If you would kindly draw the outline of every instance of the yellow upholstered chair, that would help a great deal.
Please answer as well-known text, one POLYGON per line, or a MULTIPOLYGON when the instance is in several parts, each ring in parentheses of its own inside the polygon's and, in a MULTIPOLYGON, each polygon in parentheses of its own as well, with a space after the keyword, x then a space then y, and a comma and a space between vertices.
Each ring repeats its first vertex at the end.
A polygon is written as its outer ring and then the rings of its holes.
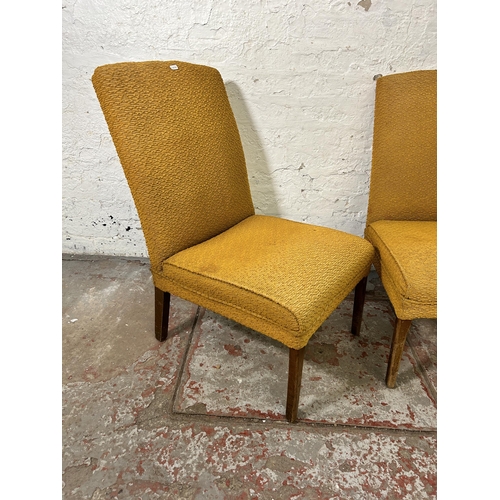
POLYGON ((437 70, 425 70, 384 76, 377 79, 375 107, 371 178, 365 238, 375 246, 375 259, 374 264, 395 311, 396 318, 386 379, 388 387, 394 387, 407 334, 414 318, 437 318, 437 70))
MULTIPOLYGON (((363 290, 374 252, 372 245, 362 238, 332 229, 255 214, 250 192, 244 156, 237 125, 230 106, 222 78, 216 69, 178 61, 107 64, 96 69, 92 81, 133 196, 146 240, 155 290, 155 329, 157 340, 167 339, 170 293, 227 317, 283 343, 289 348, 289 367, 286 418, 296 422, 305 345, 318 328, 354 287, 363 290)), ((363 305, 358 301, 353 318, 353 331, 359 330, 363 305)))

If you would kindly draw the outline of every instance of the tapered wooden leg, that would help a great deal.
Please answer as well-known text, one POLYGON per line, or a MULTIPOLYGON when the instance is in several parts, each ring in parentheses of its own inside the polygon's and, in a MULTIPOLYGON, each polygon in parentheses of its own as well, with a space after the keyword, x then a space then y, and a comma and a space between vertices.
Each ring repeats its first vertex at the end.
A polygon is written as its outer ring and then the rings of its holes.
POLYGON ((411 320, 402 320, 398 318, 394 329, 392 342, 386 378, 386 383, 389 388, 394 388, 405 344, 407 335, 411 325, 411 320))
POLYGON ((361 327, 362 318, 365 299, 367 281, 367 277, 365 277, 356 285, 355 290, 354 302, 352 322, 351 333, 355 335, 359 335, 361 327))
POLYGON ((155 336, 158 341, 162 342, 166 340, 168 335, 169 308, 170 306, 170 293, 163 291, 156 287, 155 288, 155 336))
POLYGON ((297 419, 299 401, 302 375, 305 346, 304 348, 297 350, 290 348, 289 351, 289 363, 288 384, 286 408, 286 418, 291 423, 295 423, 297 419))

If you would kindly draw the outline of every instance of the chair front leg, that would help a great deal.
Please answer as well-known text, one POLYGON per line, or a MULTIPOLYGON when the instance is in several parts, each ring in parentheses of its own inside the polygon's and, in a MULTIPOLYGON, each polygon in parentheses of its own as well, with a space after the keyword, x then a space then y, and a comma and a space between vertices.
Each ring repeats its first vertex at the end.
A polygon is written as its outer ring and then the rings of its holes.
POLYGON ((170 304, 170 293, 163 291, 156 287, 155 288, 155 336, 158 341, 162 342, 166 340, 168 335, 169 310, 170 304))
POLYGON ((291 423, 295 423, 297 420, 298 409, 300 393, 305 347, 303 349, 297 350, 290 348, 289 351, 289 362, 288 385, 286 407, 286 419, 291 423))
POLYGON ((411 320, 402 320, 397 318, 394 330, 386 377, 386 383, 389 388, 394 388, 395 386, 397 376, 408 332, 411 325, 411 320))
POLYGON ((359 335, 361 327, 362 318, 365 299, 366 291, 367 280, 367 276, 356 285, 355 290, 351 332, 354 335, 359 335))

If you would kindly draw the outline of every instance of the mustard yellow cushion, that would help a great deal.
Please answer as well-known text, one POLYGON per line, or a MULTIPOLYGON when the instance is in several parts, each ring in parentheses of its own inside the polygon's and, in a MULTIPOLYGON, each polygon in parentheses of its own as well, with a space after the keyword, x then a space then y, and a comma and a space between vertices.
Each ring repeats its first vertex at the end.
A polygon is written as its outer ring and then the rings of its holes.
POLYGON ((385 289, 395 309, 398 318, 410 320, 417 318, 437 318, 437 221, 388 221, 384 220, 372 223, 366 228, 365 235, 375 248, 375 265, 383 283, 385 289))
POLYGON ((392 74, 377 79, 374 121, 372 159, 367 225, 378 220, 437 220, 437 70, 423 70, 412 72, 392 74))
POLYGON ((316 330, 362 278, 368 274, 373 258, 374 248, 363 238, 328 228, 295 222, 270 216, 252 215, 223 233, 197 245, 182 251, 164 261, 162 274, 154 273, 155 283, 163 289, 239 322, 271 337, 294 349, 299 349, 305 346, 316 330))

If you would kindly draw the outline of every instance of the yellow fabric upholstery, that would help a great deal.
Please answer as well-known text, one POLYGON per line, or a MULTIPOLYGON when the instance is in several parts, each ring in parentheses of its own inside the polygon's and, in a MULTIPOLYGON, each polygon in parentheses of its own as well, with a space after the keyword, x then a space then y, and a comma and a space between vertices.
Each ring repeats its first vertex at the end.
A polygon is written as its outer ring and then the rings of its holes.
POLYGON ((371 175, 367 225, 378 220, 437 220, 437 70, 427 70, 389 75, 377 79, 376 92, 371 175))
POLYGON ((361 238, 339 231, 269 216, 253 215, 227 231, 205 242, 178 253, 164 262, 162 276, 157 278, 173 293, 236 320, 277 340, 294 349, 300 349, 306 345, 310 337, 362 278, 368 274, 373 256, 373 247, 361 238))
POLYGON ((366 230, 364 235, 376 248, 375 266, 399 319, 433 318, 437 317, 437 250, 436 246, 437 218, 437 70, 425 70, 389 75, 377 79, 371 178, 366 230))
POLYGON ((221 76, 217 70, 209 67, 174 61, 166 62, 121 63, 102 66, 95 70, 92 81, 133 196, 144 233, 153 271, 160 271, 164 260, 175 253, 214 236, 254 213, 241 141, 221 76))
POLYGON ((365 235, 375 248, 375 265, 394 308, 398 318, 408 320, 416 318, 435 318, 437 314, 437 222, 431 221, 377 221, 367 227, 365 235))
POLYGON ((254 214, 241 142, 221 76, 216 69, 177 61, 157 62, 109 64, 96 69, 92 80, 138 210, 149 252, 154 283, 157 288, 203 306, 278 340, 292 349, 301 349, 320 325, 369 271, 374 253, 373 247, 365 239, 335 230, 254 214))

